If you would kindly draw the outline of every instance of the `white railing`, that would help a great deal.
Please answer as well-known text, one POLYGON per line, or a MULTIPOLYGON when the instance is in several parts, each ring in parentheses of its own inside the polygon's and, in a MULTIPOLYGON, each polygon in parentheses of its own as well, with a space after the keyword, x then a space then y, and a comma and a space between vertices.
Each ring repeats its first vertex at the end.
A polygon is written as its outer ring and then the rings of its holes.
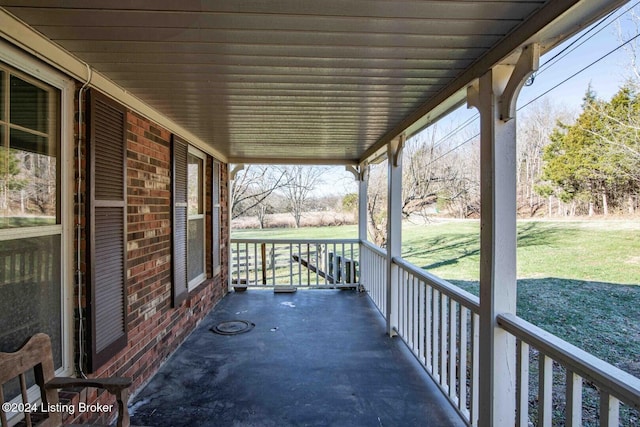
POLYGON ((387 315, 387 256, 385 251, 378 247, 366 241, 361 242, 360 257, 361 266, 360 271, 360 283, 365 284, 365 289, 374 303, 385 318, 387 315))
MULTIPOLYGON (((340 240, 311 239, 297 240, 232 239, 232 285, 271 286, 285 285, 320 287, 362 286, 385 318, 391 317, 390 326, 405 343, 469 426, 476 426, 478 422, 479 400, 479 298, 399 258, 391 259, 392 281, 388 280, 389 263, 386 251, 368 242, 354 239, 340 240)), ((570 426, 593 425, 605 426, 638 425, 640 418, 640 380, 514 315, 498 315, 498 325, 516 338, 517 350, 516 394, 510 397, 516 401, 515 425, 522 427, 530 425, 547 426, 559 424, 570 426)))
POLYGON ((342 239, 338 240, 316 239, 231 239, 231 285, 236 286, 259 286, 272 287, 276 286, 331 287, 357 286, 359 278, 359 239, 342 239))
MULTIPOLYGON (((640 379, 633 376, 615 367, 514 315, 502 315, 498 317, 498 325, 516 337, 517 357, 517 394, 516 398, 517 418, 516 426, 528 426, 531 418, 528 404, 533 401, 538 403, 533 407, 537 421, 533 424, 540 426, 556 425, 559 417, 563 420, 564 425, 573 427, 588 424, 606 427, 620 425, 621 402, 626 405, 625 410, 637 411, 640 407, 640 379), (530 380, 537 381, 538 387, 537 399, 530 399, 530 380), (530 374, 532 370, 537 370, 537 379, 530 374), (583 419, 583 415, 588 416, 588 420, 583 419), (557 410, 564 405, 564 410, 557 410)), ((638 412, 628 415, 624 425, 639 425, 638 412)))
POLYGON ((477 297, 399 258, 394 258, 393 263, 398 276, 396 294, 393 300, 398 301, 396 318, 397 324, 392 326, 461 415, 468 425, 477 425, 478 413, 479 339, 479 301, 477 297))

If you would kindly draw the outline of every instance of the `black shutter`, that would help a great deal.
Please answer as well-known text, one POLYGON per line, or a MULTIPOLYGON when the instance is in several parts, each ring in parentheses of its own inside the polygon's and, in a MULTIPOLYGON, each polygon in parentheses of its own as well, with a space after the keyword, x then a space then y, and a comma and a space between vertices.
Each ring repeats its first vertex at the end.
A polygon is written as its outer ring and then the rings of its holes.
POLYGON ((87 179, 88 199, 87 210, 88 232, 87 264, 89 337, 91 346, 89 366, 92 373, 127 345, 126 296, 125 287, 126 279, 126 112, 123 107, 92 90, 89 94, 89 119, 87 125, 89 136, 87 147, 87 179))
POLYGON ((179 306, 186 298, 188 291, 187 268, 187 194, 188 176, 187 169, 188 145, 184 142, 180 140, 174 135, 172 139, 172 184, 173 222, 172 264, 173 274, 172 301, 173 307, 179 306))

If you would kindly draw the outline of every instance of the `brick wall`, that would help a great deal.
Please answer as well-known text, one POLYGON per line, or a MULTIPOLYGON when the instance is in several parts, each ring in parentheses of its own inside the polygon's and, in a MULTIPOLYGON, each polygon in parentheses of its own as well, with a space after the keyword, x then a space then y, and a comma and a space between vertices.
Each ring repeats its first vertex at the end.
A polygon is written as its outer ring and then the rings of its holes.
MULTIPOLYGON (((190 333, 198 323, 227 292, 228 257, 225 244, 221 248, 221 272, 213 278, 210 257, 207 258, 207 281, 191 292, 186 300, 179 307, 171 308, 171 238, 172 234, 171 213, 171 179, 170 132, 129 111, 127 117, 127 248, 128 253, 126 294, 127 298, 128 346, 90 376, 99 377, 116 375, 134 378, 130 391, 134 392, 152 376, 166 359, 190 333)), ((221 241, 225 243, 229 236, 228 209, 227 166, 221 163, 221 241)), ((91 390, 83 392, 83 401, 113 404, 108 394, 91 390)), ((98 417, 79 414, 72 422, 91 421, 105 422, 114 413, 98 417)), ((207 236, 211 236, 211 191, 207 191, 207 236)), ((211 187, 213 158, 207 160, 207 190, 211 187)), ((209 237, 205 247, 209 254, 213 243, 209 237)), ((84 203, 82 194, 76 196, 77 203, 84 203)), ((81 224, 85 223, 84 218, 79 217, 81 224)), ((86 246, 81 241, 81 249, 86 246)))

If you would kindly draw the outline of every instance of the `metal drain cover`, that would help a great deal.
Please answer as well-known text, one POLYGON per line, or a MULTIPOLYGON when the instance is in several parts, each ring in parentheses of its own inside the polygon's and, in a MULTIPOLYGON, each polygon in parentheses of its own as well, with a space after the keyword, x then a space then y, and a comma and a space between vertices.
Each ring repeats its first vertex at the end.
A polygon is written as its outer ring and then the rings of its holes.
POLYGON ((249 331, 255 327, 254 323, 244 320, 231 320, 227 321, 224 321, 211 328, 210 330, 215 333, 223 335, 234 335, 244 333, 249 331))

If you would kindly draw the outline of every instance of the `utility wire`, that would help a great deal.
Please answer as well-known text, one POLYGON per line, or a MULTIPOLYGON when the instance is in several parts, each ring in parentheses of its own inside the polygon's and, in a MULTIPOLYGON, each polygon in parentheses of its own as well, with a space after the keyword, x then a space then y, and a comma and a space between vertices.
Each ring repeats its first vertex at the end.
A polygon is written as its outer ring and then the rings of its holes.
POLYGON ((636 34, 636 35, 607 53, 589 64, 581 69, 544 92, 517 109, 519 111, 524 108, 531 104, 563 84, 572 79, 586 70, 617 51, 638 38, 640 34, 636 34))
MULTIPOLYGON (((617 51, 640 37, 640 33, 630 39, 619 45, 605 54, 573 74, 539 95, 518 108, 517 109, 518 112, 525 108, 575 77, 593 66, 617 51)), ((426 166, 428 166, 473 140, 481 134, 476 132, 476 134, 429 162, 426 166)), ((439 143, 453 135, 461 129, 469 125, 471 121, 480 116, 477 114, 453 131, 446 135, 437 142, 439 143)), ((624 13, 626 13, 634 7, 640 3, 639 1, 624 13)), ((599 21, 602 22, 611 16, 611 14, 599 21)), ((575 43, 571 43, 570 46, 574 44, 575 43)), ((567 49, 563 49, 564 52, 567 49)))
POLYGON ((630 7, 614 19, 609 22, 597 31, 585 39, 584 38, 614 15, 617 11, 613 11, 603 18, 597 23, 591 27, 574 40, 572 42, 542 64, 537 74, 540 74, 571 53, 614 23, 625 14, 627 13, 640 3, 640 0, 630 7))

